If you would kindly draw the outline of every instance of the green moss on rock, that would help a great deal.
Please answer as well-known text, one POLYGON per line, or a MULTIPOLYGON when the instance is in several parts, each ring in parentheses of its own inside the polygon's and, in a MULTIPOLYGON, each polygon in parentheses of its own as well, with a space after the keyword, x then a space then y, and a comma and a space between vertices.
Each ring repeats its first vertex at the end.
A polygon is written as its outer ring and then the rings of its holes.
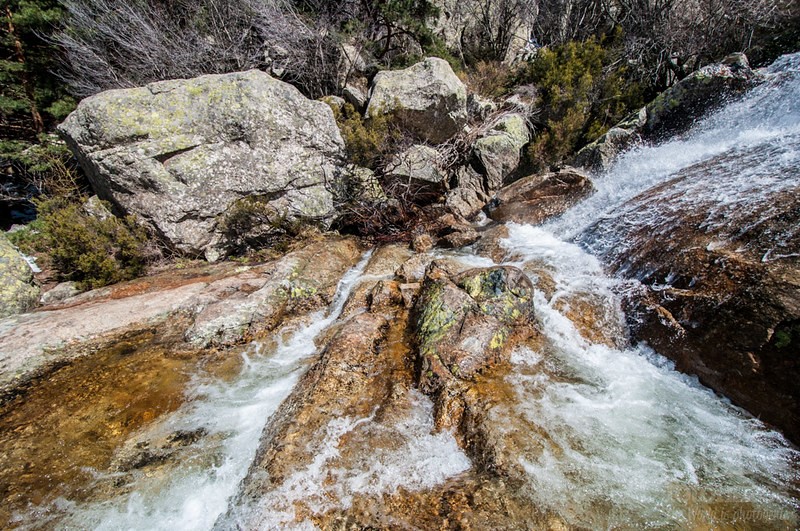
POLYGON ((25 260, 4 235, 0 233, 0 317, 4 317, 29 310, 37 303, 41 290, 33 283, 33 273, 25 260))

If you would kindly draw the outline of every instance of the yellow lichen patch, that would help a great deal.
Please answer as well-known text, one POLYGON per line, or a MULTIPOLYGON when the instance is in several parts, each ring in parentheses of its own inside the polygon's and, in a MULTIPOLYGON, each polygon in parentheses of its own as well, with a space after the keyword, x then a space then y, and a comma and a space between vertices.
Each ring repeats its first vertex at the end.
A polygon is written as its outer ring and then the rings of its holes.
POLYGON ((500 329, 493 335, 490 341, 489 348, 492 349, 498 349, 502 348, 505 344, 508 338, 508 333, 506 329, 500 329))

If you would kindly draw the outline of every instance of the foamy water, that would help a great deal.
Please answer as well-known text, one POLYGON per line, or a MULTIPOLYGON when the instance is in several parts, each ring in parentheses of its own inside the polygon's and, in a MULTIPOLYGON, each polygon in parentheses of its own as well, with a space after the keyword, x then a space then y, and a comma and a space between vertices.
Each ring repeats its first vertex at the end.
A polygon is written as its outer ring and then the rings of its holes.
POLYGON ((516 390, 516 412, 537 427, 535 450, 518 458, 529 477, 529 494, 541 505, 564 517, 570 524, 592 528, 643 527, 690 527, 695 524, 730 524, 736 521, 736 513, 749 513, 739 524, 758 527, 765 525, 791 526, 797 523, 798 453, 779 435, 690 378, 674 370, 673 364, 644 346, 620 350, 586 340, 555 302, 568 295, 591 293, 621 316, 616 295, 621 281, 605 276, 599 262, 576 245, 558 240, 547 230, 524 225, 510 225, 510 236, 504 243, 509 252, 540 264, 543 260, 554 269, 556 292, 549 301, 538 290, 534 302, 538 323, 549 342, 545 353, 521 347, 511 357, 517 370, 508 378, 516 390))
POLYGON ((396 493, 400 487, 412 491, 435 487, 449 478, 469 469, 472 464, 449 432, 433 433, 433 405, 429 398, 412 389, 407 398, 408 406, 403 417, 397 421, 386 424, 375 422, 374 415, 362 418, 345 417, 332 419, 326 427, 324 440, 315 450, 313 462, 287 478, 276 488, 265 492, 254 505, 236 508, 231 522, 224 524, 247 529, 314 529, 313 525, 299 517, 296 510, 298 502, 318 515, 336 509, 345 510, 351 507, 355 496, 364 495, 379 498, 383 495, 396 493), (356 441, 357 447, 344 456, 340 453, 342 440, 349 435, 356 441), (378 440, 391 440, 392 444, 388 447, 369 443, 378 440))
POLYGON ((175 473, 139 478, 131 494, 88 506, 77 506, 66 501, 60 502, 62 509, 68 509, 70 514, 61 525, 65 528, 168 530, 189 530, 210 529, 219 516, 227 510, 228 499, 235 494, 253 459, 264 427, 283 400, 288 396, 306 367, 304 362, 316 353, 315 339, 339 317, 345 303, 371 256, 371 251, 340 280, 333 302, 328 309, 309 315, 304 324, 292 330, 280 330, 275 337, 284 337, 273 350, 260 343, 253 343, 245 354, 242 372, 234 381, 228 383, 217 380, 198 380, 190 392, 186 405, 162 422, 169 431, 205 428, 207 432, 195 456, 196 466, 191 462, 182 463, 175 473))

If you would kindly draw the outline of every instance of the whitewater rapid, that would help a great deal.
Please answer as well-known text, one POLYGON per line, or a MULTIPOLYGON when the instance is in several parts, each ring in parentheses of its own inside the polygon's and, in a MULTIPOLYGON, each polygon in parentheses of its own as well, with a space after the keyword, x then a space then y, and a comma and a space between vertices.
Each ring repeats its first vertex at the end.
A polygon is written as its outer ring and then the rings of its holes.
MULTIPOLYGON (((726 525, 796 527, 798 520, 798 452, 782 436, 689 377, 674 370, 673 363, 644 345, 628 346, 620 297, 630 282, 607 275, 599 258, 603 249, 629 244, 589 230, 598 220, 621 215, 628 200, 685 170, 713 158, 768 147, 776 153, 775 168, 798 163, 800 128, 800 55, 782 58, 766 71, 764 84, 697 124, 688 134, 657 146, 640 145, 624 154, 606 174, 593 176, 597 193, 558 218, 540 227, 510 224, 508 237, 501 242, 508 256, 503 263, 532 272, 546 270, 556 284, 552 294, 537 289, 534 302, 537 325, 546 339, 542 350, 520 347, 512 353, 513 371, 506 377, 514 390, 512 402, 488 415, 511 431, 534 425, 515 459, 527 476, 523 491, 536 505, 559 515, 567 524, 594 529, 627 528, 684 528, 726 525), (571 303, 589 300, 617 336, 612 343, 588 339, 570 318, 571 303)), ((134 492, 94 504, 79 506, 61 500, 69 515, 62 527, 109 529, 209 529, 227 509, 255 454, 261 432, 317 351, 315 340, 338 318, 370 257, 366 257, 343 278, 330 310, 310 316, 300 327, 276 334, 284 339, 273 350, 255 342, 245 356, 241 374, 233 383, 199 379, 191 389, 189 404, 166 421, 169 430, 205 428, 213 442, 211 466, 185 462, 172 475, 139 481, 134 492)), ((265 528, 314 527, 296 519, 291 502, 301 500, 315 509, 345 508, 354 494, 378 497, 402 487, 409 490, 429 489, 473 466, 450 433, 433 433, 431 400, 414 391, 399 451, 364 456, 359 469, 335 469, 338 438, 355 431, 366 434, 382 429, 368 417, 331 419, 316 459, 262 499, 259 509, 265 528)), ((718 185, 720 204, 738 206, 745 197, 758 198, 757 190, 787 184, 758 168, 730 175, 718 185)), ((458 251, 446 255, 476 267, 492 264, 485 258, 458 251)))

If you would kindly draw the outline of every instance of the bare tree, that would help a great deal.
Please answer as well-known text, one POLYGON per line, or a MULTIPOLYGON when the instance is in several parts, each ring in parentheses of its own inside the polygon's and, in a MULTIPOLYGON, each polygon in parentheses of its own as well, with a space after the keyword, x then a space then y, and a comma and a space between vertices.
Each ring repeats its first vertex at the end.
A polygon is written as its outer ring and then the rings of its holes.
POLYGON ((709 62, 720 59, 724 54, 736 51, 748 51, 753 43, 753 35, 758 31, 768 31, 779 26, 790 16, 792 0, 604 0, 604 12, 613 24, 625 30, 625 55, 631 64, 638 65, 642 75, 652 76, 648 81, 658 86, 665 86, 709 62))
POLYGON ((329 30, 322 22, 312 23, 300 16, 289 0, 143 0, 135 2, 116 0, 63 0, 68 16, 64 29, 55 38, 65 51, 68 65, 64 76, 78 95, 85 96, 110 88, 139 86, 150 81, 270 67, 314 97, 328 92, 335 79, 338 52, 329 30))

